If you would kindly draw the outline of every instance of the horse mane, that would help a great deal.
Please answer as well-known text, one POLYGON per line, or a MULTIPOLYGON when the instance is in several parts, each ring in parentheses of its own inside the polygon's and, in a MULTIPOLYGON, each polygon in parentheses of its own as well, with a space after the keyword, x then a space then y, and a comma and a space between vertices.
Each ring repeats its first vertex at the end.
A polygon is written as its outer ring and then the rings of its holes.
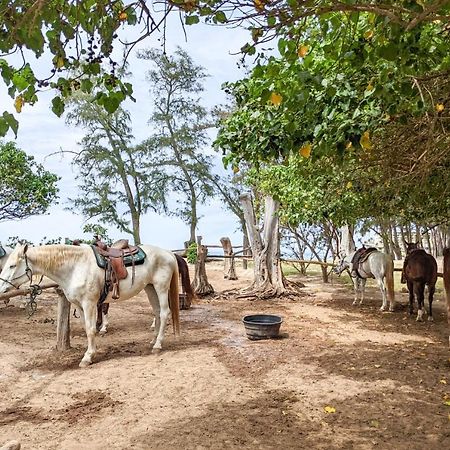
POLYGON ((45 245, 34 247, 30 247, 26 253, 30 261, 38 263, 44 271, 51 271, 61 266, 62 261, 69 260, 76 262, 81 261, 86 259, 86 248, 84 247, 61 244, 54 245, 45 245))

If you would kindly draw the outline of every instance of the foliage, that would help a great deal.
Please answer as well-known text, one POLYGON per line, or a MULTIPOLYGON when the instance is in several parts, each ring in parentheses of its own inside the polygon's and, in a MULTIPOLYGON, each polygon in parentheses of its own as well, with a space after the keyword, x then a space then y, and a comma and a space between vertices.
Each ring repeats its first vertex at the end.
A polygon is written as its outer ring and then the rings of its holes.
MULTIPOLYGON (((113 242, 111 238, 109 237, 107 228, 99 224, 93 223, 95 224, 85 224, 83 227, 83 233, 89 233, 93 235, 102 238, 100 239, 108 245, 111 245, 113 242)), ((92 243, 93 243, 94 239, 91 239, 92 243)))
POLYGON ((150 90, 155 99, 155 110, 150 119, 155 131, 139 148, 148 153, 150 159, 161 175, 166 177, 171 190, 178 198, 178 209, 172 213, 190 225, 190 241, 195 241, 195 232, 198 221, 198 204, 207 201, 213 193, 211 178, 212 157, 201 153, 201 149, 207 142, 207 129, 212 126, 208 112, 200 103, 200 95, 204 89, 203 83, 207 76, 203 68, 196 65, 186 52, 178 48, 171 57, 158 50, 153 49, 140 52, 139 57, 153 63, 154 67, 146 73, 151 86, 150 90))
POLYGON ((122 231, 132 234, 136 244, 140 243, 140 217, 149 210, 157 212, 165 209, 166 176, 151 159, 145 147, 134 147, 130 144, 132 139, 129 114, 120 108, 113 113, 108 113, 88 97, 78 95, 71 100, 72 109, 67 117, 67 122, 84 128, 87 132, 81 143, 82 149, 72 163, 77 167, 80 195, 72 201, 72 210, 82 214, 89 219, 97 217, 106 223, 114 225, 122 231))
POLYGON ((224 122, 216 145, 229 152, 224 162, 255 161, 281 160, 293 152, 303 152, 303 156, 316 158, 327 154, 342 155, 350 148, 368 152, 373 150, 372 137, 389 123, 405 123, 412 118, 426 113, 435 117, 439 114, 435 107, 437 103, 445 109, 446 90, 444 100, 432 97, 424 98, 419 85, 427 78, 447 74, 450 69, 449 42, 443 24, 423 24, 406 33, 400 26, 369 14, 344 15, 335 13, 315 19, 310 19, 288 31, 292 37, 285 36, 279 39, 278 46, 281 58, 269 57, 266 62, 255 67, 249 78, 228 85, 227 89, 236 100, 237 108, 234 114, 224 122))
MULTIPOLYGON (((146 21, 151 15, 144 2, 126 2, 114 0, 79 0, 75 1, 59 0, 32 2, 15 0, 3 5, 0 23, 1 36, 0 43, 0 71, 9 94, 14 100, 15 111, 19 114, 25 104, 34 104, 38 99, 39 92, 51 88, 57 93, 52 101, 52 111, 59 116, 63 113, 66 100, 75 90, 90 94, 95 86, 103 86, 94 99, 108 111, 113 112, 119 105, 121 101, 132 94, 132 86, 128 83, 122 83, 116 76, 115 70, 118 65, 112 58, 113 47, 118 40, 121 27, 146 22, 142 35, 149 34, 156 28, 156 24, 150 20, 146 21), (51 56, 43 72, 37 65, 37 59, 45 54, 51 56), (102 73, 102 67, 108 70, 102 73)), ((5 135, 9 128, 17 133, 18 123, 15 117, 9 112, 4 112, 0 119, 0 136, 5 135)), ((135 43, 129 42, 128 48, 135 43)))
POLYGON ((45 170, 43 166, 36 163, 33 157, 28 155, 22 150, 18 148, 14 142, 0 143, 0 221, 19 219, 23 219, 33 215, 45 213, 52 203, 56 202, 58 190, 57 185, 58 177, 50 172, 45 170))
POLYGON ((194 242, 192 242, 188 247, 186 251, 186 256, 187 262, 191 264, 195 264, 197 261, 197 244, 194 242))

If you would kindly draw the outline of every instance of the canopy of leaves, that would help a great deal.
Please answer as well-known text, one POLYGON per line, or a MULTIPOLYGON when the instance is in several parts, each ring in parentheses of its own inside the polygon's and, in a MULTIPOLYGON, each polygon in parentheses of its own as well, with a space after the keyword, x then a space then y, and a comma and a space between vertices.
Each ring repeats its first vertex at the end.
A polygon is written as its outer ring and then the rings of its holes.
POLYGON ((29 156, 12 142, 0 143, 0 221, 19 219, 23 219, 33 215, 45 213, 50 206, 57 198, 58 189, 57 186, 58 177, 56 175, 46 171, 42 165, 36 163, 33 157, 29 156))
POLYGON ((437 117, 436 103, 446 108, 449 93, 447 89, 440 90, 438 96, 424 96, 421 87, 423 80, 446 75, 450 72, 450 48, 449 37, 442 24, 423 24, 406 33, 400 26, 373 15, 356 13, 345 15, 335 13, 315 19, 310 19, 297 30, 292 30, 293 38, 282 38, 277 42, 282 58, 269 57, 265 63, 256 66, 249 78, 227 86, 237 103, 237 109, 223 125, 216 144, 229 153, 226 160, 271 161, 284 158, 292 152, 298 151, 304 144, 311 144, 313 158, 336 153, 342 155, 349 146, 371 151, 373 137, 389 123, 405 123, 424 114, 437 117))

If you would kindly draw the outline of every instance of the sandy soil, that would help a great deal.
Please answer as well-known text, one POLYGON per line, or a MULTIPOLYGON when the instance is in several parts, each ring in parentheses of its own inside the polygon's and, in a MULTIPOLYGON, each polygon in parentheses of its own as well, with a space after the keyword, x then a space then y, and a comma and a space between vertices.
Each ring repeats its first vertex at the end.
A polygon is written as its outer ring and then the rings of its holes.
MULTIPOLYGON (((261 449, 450 449, 450 407, 444 404, 450 397, 449 351, 442 292, 436 296, 435 323, 418 323, 406 313, 406 296, 398 295, 401 305, 396 313, 379 313, 380 295, 372 288, 366 305, 353 308, 351 291, 337 282, 324 287, 316 277, 306 277, 304 294, 293 300, 255 301, 211 298, 198 301, 191 310, 181 312, 182 336, 177 340, 168 328, 164 353, 152 356, 149 345, 152 314, 145 296, 110 307, 110 332, 98 342, 99 351, 92 366, 86 369, 76 367, 85 350, 85 336, 79 319, 72 318, 71 351, 62 354, 54 351, 56 332, 56 295, 50 292, 40 297, 38 311, 28 320, 19 300, 0 308, 0 442, 19 439, 23 449, 261 449), (274 313, 283 316, 282 339, 250 342, 246 337, 241 319, 246 313, 274 313), (325 412, 326 407, 334 408, 336 412, 325 412)), ((238 270, 240 279, 234 283, 223 279, 220 265, 212 262, 208 267, 209 280, 217 291, 247 285, 252 273, 238 270)))

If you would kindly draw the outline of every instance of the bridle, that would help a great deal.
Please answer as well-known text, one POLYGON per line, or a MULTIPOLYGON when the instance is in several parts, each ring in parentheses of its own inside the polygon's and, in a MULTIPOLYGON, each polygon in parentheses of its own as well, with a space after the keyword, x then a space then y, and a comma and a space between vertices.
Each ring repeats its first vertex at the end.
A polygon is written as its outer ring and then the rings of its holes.
POLYGON ((42 288, 40 285, 43 279, 43 274, 37 284, 32 284, 33 272, 28 262, 28 258, 25 252, 24 256, 26 268, 24 273, 9 280, 0 277, 0 281, 2 281, 10 285, 16 289, 20 288, 14 284, 13 281, 22 278, 25 274, 29 280, 30 296, 29 300, 26 306, 28 311, 28 317, 31 317, 37 309, 36 297, 42 293, 42 288))

